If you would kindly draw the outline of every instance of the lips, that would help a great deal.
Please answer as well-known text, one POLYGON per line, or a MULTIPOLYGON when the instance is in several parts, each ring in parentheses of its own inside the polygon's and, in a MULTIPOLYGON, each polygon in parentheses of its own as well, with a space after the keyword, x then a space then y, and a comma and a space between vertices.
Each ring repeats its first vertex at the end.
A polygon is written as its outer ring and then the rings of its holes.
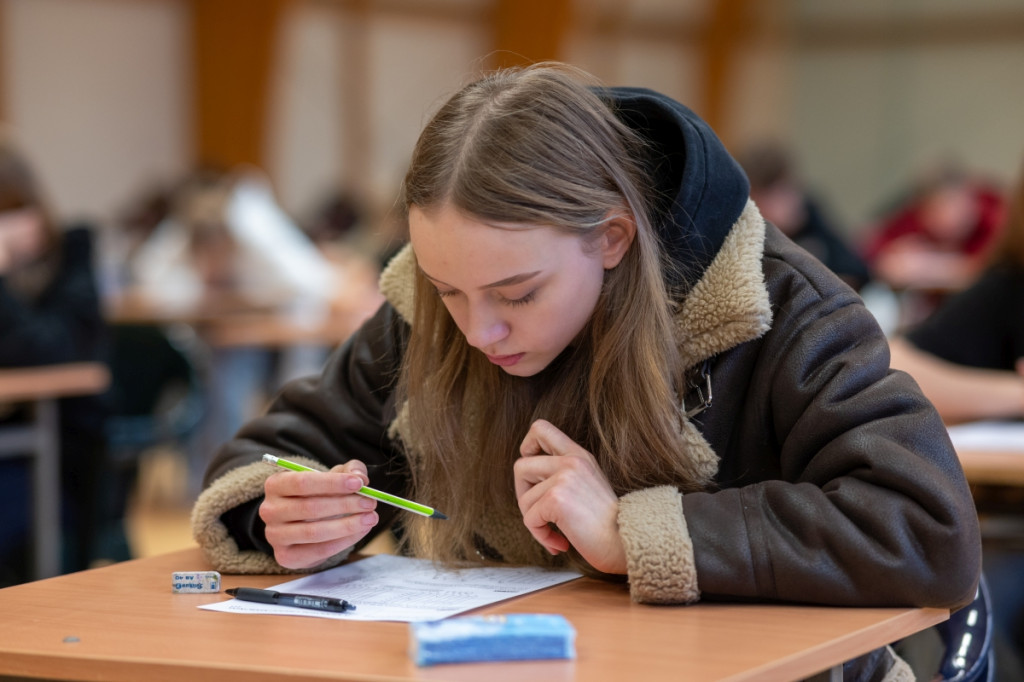
POLYGON ((496 356, 487 354, 487 357, 489 361, 496 365, 505 367, 514 365, 526 354, 522 353, 511 355, 502 355, 496 356))

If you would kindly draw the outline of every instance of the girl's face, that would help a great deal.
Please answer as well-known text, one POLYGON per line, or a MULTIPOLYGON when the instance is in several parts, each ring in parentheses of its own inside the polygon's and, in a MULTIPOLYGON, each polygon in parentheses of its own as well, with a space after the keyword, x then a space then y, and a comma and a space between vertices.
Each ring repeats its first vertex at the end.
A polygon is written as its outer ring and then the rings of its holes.
POLYGON ((42 255, 46 247, 46 233, 43 223, 43 219, 37 210, 30 208, 0 212, 0 247, 5 249, 11 264, 21 264, 30 262, 42 255))
POLYGON ((618 263, 625 249, 607 232, 589 247, 581 238, 546 226, 517 226, 513 229, 500 229, 477 221, 446 205, 427 212, 411 206, 409 217, 410 237, 420 268, 436 288, 452 318, 470 345, 484 353, 489 360, 513 376, 532 376, 543 370, 569 345, 585 325, 595 307, 603 282, 605 269, 618 263))

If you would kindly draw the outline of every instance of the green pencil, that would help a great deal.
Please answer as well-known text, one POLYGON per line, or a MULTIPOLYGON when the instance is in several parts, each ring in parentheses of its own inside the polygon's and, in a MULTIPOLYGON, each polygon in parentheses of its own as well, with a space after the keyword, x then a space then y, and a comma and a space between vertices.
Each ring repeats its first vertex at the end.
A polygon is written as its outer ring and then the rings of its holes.
MULTIPOLYGON (((408 511, 432 518, 445 520, 449 517, 430 507, 363 485, 356 493, 408 511)), ((269 454, 264 454, 262 458, 264 462, 276 465, 290 470, 304 472, 318 470, 269 454)))

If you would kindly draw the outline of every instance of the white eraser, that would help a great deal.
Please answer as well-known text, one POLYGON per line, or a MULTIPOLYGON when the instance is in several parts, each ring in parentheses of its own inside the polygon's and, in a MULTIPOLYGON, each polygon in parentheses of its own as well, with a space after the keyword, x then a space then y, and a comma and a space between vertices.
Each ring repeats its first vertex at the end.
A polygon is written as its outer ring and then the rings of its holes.
POLYGON ((221 577, 218 571, 194 571, 190 572, 172 572, 172 593, 216 593, 220 592, 221 577))

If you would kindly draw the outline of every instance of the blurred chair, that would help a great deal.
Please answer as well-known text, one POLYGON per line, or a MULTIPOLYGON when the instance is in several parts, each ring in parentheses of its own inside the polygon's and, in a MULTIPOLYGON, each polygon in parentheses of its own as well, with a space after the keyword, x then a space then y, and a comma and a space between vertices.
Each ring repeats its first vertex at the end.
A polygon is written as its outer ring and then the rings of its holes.
POLYGON ((994 631, 990 600, 987 584, 983 574, 974 602, 952 614, 948 620, 936 626, 945 647, 945 654, 942 660, 938 679, 948 682, 990 682, 995 679, 995 652, 993 644, 994 631))

